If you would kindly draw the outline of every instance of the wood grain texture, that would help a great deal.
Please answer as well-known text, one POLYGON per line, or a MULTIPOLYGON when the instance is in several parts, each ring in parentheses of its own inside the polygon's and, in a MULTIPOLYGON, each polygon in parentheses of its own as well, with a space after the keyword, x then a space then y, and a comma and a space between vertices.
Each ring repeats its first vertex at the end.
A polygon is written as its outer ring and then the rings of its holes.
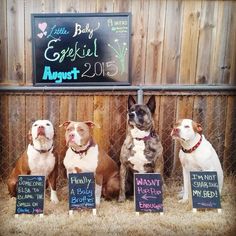
POLYGON ((7 5, 7 0, 1 0, 0 2, 1 6, 0 11, 0 59, 0 83, 4 84, 7 83, 7 44, 8 44, 7 39, 7 31, 6 33, 7 26, 6 28, 7 22, 7 17, 6 13, 7 5))
POLYGON ((24 19, 24 0, 15 1, 11 0, 7 1, 7 26, 8 48, 8 57, 7 61, 8 71, 7 73, 8 79, 12 84, 23 85, 25 84, 25 60, 24 62, 25 57, 24 50, 25 50, 24 39, 24 32, 25 28, 24 19))
POLYGON ((183 22, 182 39, 180 57, 180 63, 179 82, 183 84, 195 84, 196 67, 198 50, 199 27, 200 22, 201 2, 199 1, 184 1, 183 4, 184 4, 183 9, 184 9, 183 16, 183 22))
POLYGON ((161 83, 161 70, 163 58, 162 59, 163 52, 164 30, 165 14, 166 2, 164 1, 159 1, 151 0, 149 4, 149 12, 148 27, 147 46, 145 76, 145 84, 148 85, 156 83, 159 84, 161 83))

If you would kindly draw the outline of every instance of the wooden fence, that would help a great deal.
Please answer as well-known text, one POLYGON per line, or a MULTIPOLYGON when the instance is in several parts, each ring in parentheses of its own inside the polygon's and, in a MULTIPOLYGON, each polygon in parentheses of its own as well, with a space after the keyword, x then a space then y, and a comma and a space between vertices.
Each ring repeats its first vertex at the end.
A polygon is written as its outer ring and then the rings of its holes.
MULTIPOLYGON (((2 177, 6 177, 11 169, 15 161, 24 150, 28 144, 27 134, 33 120, 38 119, 50 119, 54 125, 56 133, 55 144, 61 164, 63 160, 65 150, 64 129, 58 126, 66 120, 92 120, 102 128, 94 128, 94 136, 97 141, 114 160, 119 161, 120 150, 126 134, 126 125, 127 95, 131 93, 124 92, 88 93, 74 92, 38 93, 27 92, 29 93, 5 93, 1 95, 0 110, 1 117, 0 130, 0 151, 1 155, 0 164, 2 177)), ((178 155, 179 146, 171 139, 170 134, 172 126, 178 118, 192 118, 203 125, 205 136, 211 141, 217 152, 224 168, 225 172, 230 173, 235 172, 236 163, 235 158, 236 153, 235 149, 236 143, 236 97, 231 93, 182 93, 172 93, 155 92, 156 96, 157 108, 154 117, 157 131, 160 135, 162 143, 164 147, 165 171, 165 176, 170 176, 174 174, 180 175, 178 155)), ((146 101, 148 96, 144 96, 146 101)))
POLYGON ((133 85, 174 84, 235 84, 236 72, 236 14, 236 1, 167 0, 75 0, 71 1, 57 0, 0 0, 0 54, 1 58, 0 63, 0 82, 3 84, 28 85, 32 85, 32 55, 31 32, 31 13, 63 12, 131 12, 132 16, 132 27, 131 74, 133 85))

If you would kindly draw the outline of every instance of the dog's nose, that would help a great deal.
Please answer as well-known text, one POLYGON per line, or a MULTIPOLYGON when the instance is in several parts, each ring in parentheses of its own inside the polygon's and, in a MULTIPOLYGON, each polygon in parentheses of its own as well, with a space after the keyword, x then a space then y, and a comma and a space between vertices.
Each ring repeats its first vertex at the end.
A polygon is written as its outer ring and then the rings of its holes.
POLYGON ((178 128, 173 128, 173 132, 177 134, 179 133, 180 129, 178 128))
POLYGON ((44 125, 43 127, 42 125, 38 127, 38 130, 44 130, 44 125))

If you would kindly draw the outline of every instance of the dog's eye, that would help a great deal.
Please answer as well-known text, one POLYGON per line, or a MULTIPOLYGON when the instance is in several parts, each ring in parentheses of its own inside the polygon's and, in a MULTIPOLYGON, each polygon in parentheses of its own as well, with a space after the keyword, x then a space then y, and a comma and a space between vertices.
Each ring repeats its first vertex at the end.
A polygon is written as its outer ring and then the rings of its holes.
POLYGON ((184 128, 190 128, 190 126, 189 125, 185 125, 184 128))
POLYGON ((39 125, 37 124, 32 125, 35 127, 39 125))
POLYGON ((84 133, 84 129, 80 128, 79 127, 78 132, 82 133, 83 131, 84 133))
POLYGON ((48 124, 47 122, 46 126, 50 126, 49 122, 48 124))

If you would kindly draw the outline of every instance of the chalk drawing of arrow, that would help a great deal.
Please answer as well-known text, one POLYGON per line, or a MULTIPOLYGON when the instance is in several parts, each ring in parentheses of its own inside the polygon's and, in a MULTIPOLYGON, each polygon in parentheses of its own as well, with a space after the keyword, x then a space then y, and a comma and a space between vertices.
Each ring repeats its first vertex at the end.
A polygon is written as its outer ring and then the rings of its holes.
POLYGON ((151 198, 153 199, 157 199, 156 198, 155 196, 147 196, 146 194, 141 197, 141 198, 145 200, 147 200, 151 198))

